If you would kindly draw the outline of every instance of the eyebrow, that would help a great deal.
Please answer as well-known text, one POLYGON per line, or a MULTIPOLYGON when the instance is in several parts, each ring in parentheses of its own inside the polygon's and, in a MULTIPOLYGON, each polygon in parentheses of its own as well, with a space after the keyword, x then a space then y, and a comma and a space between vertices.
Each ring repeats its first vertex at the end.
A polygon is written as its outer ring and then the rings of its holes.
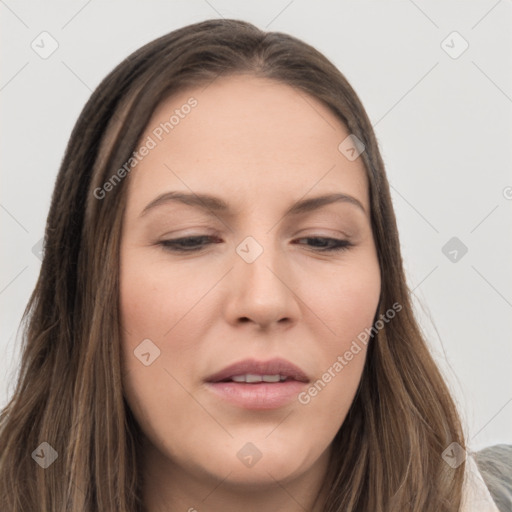
MULTIPOLYGON (((227 213, 231 211, 229 205, 221 198, 208 194, 199 194, 173 191, 163 193, 150 202, 141 212, 140 217, 144 216, 151 210, 161 205, 173 202, 177 202, 205 210, 222 213, 227 213)), ((283 215, 299 215, 313 211, 330 204, 337 203, 344 203, 353 205, 360 209, 366 214, 366 210, 360 201, 354 197, 343 193, 333 193, 296 201, 283 215)))

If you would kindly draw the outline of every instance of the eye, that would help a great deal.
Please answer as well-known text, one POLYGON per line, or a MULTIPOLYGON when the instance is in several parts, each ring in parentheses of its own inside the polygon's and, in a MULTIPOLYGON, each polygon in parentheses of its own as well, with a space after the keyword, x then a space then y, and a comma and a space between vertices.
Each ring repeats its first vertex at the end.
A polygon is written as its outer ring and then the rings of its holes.
POLYGON ((353 245, 352 243, 347 240, 331 238, 327 237, 305 237, 297 240, 303 240, 314 241, 313 246, 317 252, 326 252, 341 251, 346 250, 353 245))
MULTIPOLYGON (((164 240, 158 243, 165 249, 174 252, 197 252, 203 249, 212 243, 219 243, 218 238, 207 235, 193 236, 180 238, 176 239, 164 240), (211 240, 218 240, 214 242, 211 240)), ((304 237, 296 240, 305 240, 314 243, 308 246, 318 252, 333 252, 346 250, 354 244, 347 240, 324 237, 304 237)))
POLYGON ((193 236, 180 238, 176 239, 164 240, 158 243, 165 248, 164 249, 176 252, 196 252, 204 248, 206 244, 197 245, 198 243, 203 242, 207 240, 212 240, 214 237, 207 235, 202 235, 200 236, 193 236))

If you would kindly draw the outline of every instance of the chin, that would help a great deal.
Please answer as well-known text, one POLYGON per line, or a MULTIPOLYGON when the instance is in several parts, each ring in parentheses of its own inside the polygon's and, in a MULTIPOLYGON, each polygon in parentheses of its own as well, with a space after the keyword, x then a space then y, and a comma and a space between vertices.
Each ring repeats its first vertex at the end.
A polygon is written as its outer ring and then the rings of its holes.
POLYGON ((260 460, 257 465, 251 468, 241 467, 237 464, 233 464, 229 467, 226 467, 227 472, 219 475, 217 470, 216 478, 222 479, 226 478, 223 485, 231 485, 235 487, 239 486, 247 490, 253 489, 255 491, 272 485, 276 485, 276 480, 282 484, 292 480, 299 475, 305 469, 289 463, 285 465, 272 461, 266 461, 260 460), (229 477, 225 477, 229 472, 229 477))
MULTIPOLYGON (((241 449, 235 451, 228 447, 225 453, 214 455, 209 453, 207 466, 202 465, 202 469, 216 479, 225 480, 224 484, 238 485, 256 489, 278 482, 285 482, 294 479, 307 469, 305 461, 297 456, 297 452, 302 451, 296 449, 273 451, 262 449, 263 453, 258 453, 252 444, 246 443, 241 449)), ((197 461, 200 463, 205 461, 197 461)))

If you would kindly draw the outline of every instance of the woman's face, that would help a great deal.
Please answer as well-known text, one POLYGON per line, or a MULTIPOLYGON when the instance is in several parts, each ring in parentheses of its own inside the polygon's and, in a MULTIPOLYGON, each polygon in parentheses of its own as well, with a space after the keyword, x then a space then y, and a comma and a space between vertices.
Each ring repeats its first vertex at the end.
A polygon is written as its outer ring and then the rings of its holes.
POLYGON ((286 481, 325 465, 332 440, 345 418, 359 384, 366 356, 365 344, 353 345, 359 334, 372 325, 380 294, 380 272, 371 227, 367 179, 361 158, 348 158, 337 148, 350 133, 321 102, 284 84, 244 75, 216 80, 207 87, 187 90, 162 103, 151 119, 143 139, 136 166, 131 171, 121 244, 120 301, 123 329, 122 347, 125 397, 149 443, 148 457, 171 474, 203 478, 213 477, 239 483, 263 484, 274 479, 286 481), (332 194, 344 195, 337 201, 311 201, 332 194), (350 242, 336 251, 336 239, 350 242))

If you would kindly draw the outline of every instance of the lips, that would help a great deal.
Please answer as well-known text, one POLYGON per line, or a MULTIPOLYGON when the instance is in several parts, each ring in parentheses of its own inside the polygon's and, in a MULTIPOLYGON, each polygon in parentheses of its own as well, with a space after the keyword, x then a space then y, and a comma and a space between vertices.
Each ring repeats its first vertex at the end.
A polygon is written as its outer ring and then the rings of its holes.
POLYGON ((219 403, 231 405, 241 409, 258 410, 268 410, 277 409, 289 405, 295 401, 299 393, 303 391, 310 380, 302 369, 287 360, 281 359, 274 359, 267 361, 258 361, 251 358, 231 365, 205 379, 206 388, 219 403))
POLYGON ((284 381, 296 381, 306 383, 310 381, 302 369, 287 360, 276 358, 268 361, 259 361, 252 359, 247 359, 233 364, 210 376, 206 380, 206 382, 213 383, 227 382, 252 383, 256 384, 260 382, 275 383, 277 384, 284 381), (244 381, 241 377, 245 377, 244 381), (279 380, 276 379, 279 375, 279 380))

